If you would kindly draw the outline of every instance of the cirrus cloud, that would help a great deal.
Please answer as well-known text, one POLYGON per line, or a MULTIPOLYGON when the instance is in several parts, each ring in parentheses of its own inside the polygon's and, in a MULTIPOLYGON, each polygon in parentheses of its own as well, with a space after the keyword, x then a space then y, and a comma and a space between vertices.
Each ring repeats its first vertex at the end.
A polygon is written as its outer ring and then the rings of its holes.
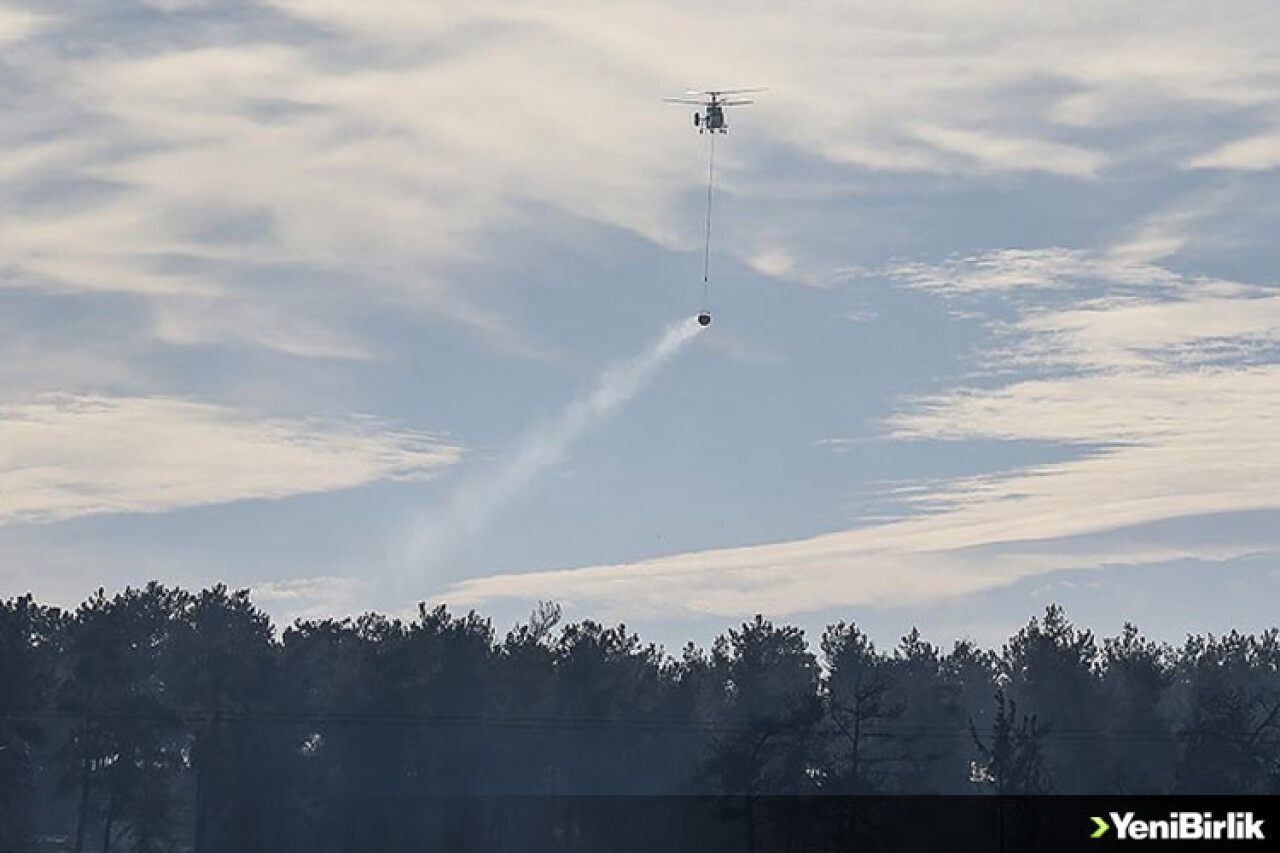
MULTIPOLYGON (((307 304, 300 293, 241 330, 220 320, 259 298, 261 272, 283 262, 305 268, 318 280, 356 280, 399 307, 446 318, 495 344, 536 356, 511 323, 479 309, 471 291, 452 282, 453 265, 483 260, 495 232, 541 230, 546 210, 631 231, 669 248, 693 248, 682 207, 701 176, 696 148, 672 129, 673 113, 655 99, 689 85, 768 84, 772 89, 747 118, 753 134, 726 150, 722 177, 728 191, 751 189, 765 151, 785 150, 871 172, 911 173, 942 178, 1038 173, 1065 181, 1098 178, 1133 156, 1151 157, 1141 140, 1100 145, 1079 129, 1121 123, 1135 101, 1159 106, 1157 119, 1275 105, 1272 4, 1235 1, 1206 28, 1199 11, 1146 2, 1127 8, 1092 1, 1049 13, 1008 3, 971 2, 734 4, 733 9, 659 2, 605 7, 569 0, 536 5, 500 0, 458 7, 438 2, 275 0, 254 6, 151 0, 147 28, 132 35, 137 20, 89 2, 38 28, 29 12, 0 12, 0 31, 24 40, 6 61, 31 95, 14 105, 24 130, 0 137, 0 204, 10 182, 18 205, 36 191, 62 199, 67 185, 96 187, 93 197, 24 211, 0 236, 1 281, 28 287, 117 292, 155 300, 165 316, 199 317, 210 300, 225 302, 204 329, 158 323, 146 331, 169 345, 221 340, 328 357, 367 350, 357 342, 317 347, 314 341, 344 338, 339 329, 315 329, 284 339, 269 329, 307 304), (92 8, 96 27, 120 38, 114 50, 57 51, 51 40, 75 31, 92 8), (218 25, 186 29, 177 41, 156 21, 167 12, 218 25)), ((761 233, 727 249, 744 259, 777 258, 777 236, 761 233)), ((773 273, 822 282, 827 274, 807 260, 765 265, 773 273)))
POLYGON ((248 499, 271 499, 355 487, 381 479, 424 479, 458 460, 461 451, 431 435, 393 430, 372 420, 328 424, 260 417, 222 406, 170 398, 49 395, 27 403, 0 405, 0 523, 56 521, 91 514, 158 511, 248 499))

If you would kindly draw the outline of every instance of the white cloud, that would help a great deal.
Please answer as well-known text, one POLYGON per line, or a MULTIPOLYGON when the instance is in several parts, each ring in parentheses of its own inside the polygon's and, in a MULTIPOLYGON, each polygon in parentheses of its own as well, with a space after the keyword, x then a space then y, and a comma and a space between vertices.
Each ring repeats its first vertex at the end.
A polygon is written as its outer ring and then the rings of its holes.
POLYGON ((983 170, 995 171, 1014 170, 1039 171, 1079 178, 1094 178, 1107 161, 1106 155, 1079 147, 1026 138, 1003 136, 988 132, 929 126, 922 126, 913 131, 916 137, 941 150, 960 155, 974 162, 983 170))
MULTIPOLYGON (((340 0, 268 0, 269 3, 303 18, 327 25, 341 32, 353 31, 361 35, 385 42, 394 42, 400 40, 421 41, 468 20, 485 19, 486 15, 475 11, 484 8, 486 4, 459 6, 443 3, 418 2, 414 0, 387 0, 358 4, 345 3, 340 0)), ((491 11, 495 4, 488 4, 491 11)))
POLYGON ((21 41, 35 34, 47 24, 49 19, 44 16, 6 6, 0 4, 0 44, 16 42, 21 41))
POLYGON ((51 521, 108 512, 149 512, 247 499, 268 499, 354 487, 382 479, 423 479, 458 459, 459 451, 429 435, 393 431, 373 421, 338 426, 279 419, 264 419, 224 407, 176 399, 86 397, 47 396, 33 402, 0 406, 0 523, 51 521))
POLYGON ((749 265, 764 275, 775 277, 784 277, 794 269, 796 261, 791 252, 783 248, 772 248, 763 251, 749 259, 749 265))
POLYGON ((139 0, 143 5, 163 11, 170 12, 207 8, 216 4, 220 0, 139 0))
POLYGON ((1184 558, 1219 560, 1251 553, 1250 549, 1194 546, 1108 548, 1104 551, 1060 553, 1049 548, 1001 554, 982 550, 970 552, 912 552, 867 545, 855 531, 796 542, 679 555, 631 564, 494 576, 464 581, 440 595, 453 606, 472 606, 503 599, 533 601, 550 598, 570 607, 588 607, 605 619, 706 617, 739 617, 764 610, 777 617, 844 606, 904 607, 921 605, 1010 585, 1024 578, 1058 570, 1158 563, 1184 558))
POLYGON ((898 420, 897 438, 961 440, 979 438, 1102 445, 1102 449, 1075 460, 1033 467, 1015 474, 962 482, 926 497, 931 506, 944 509, 952 532, 963 528, 983 542, 1048 539, 1191 515, 1280 508, 1273 484, 1280 475, 1280 436, 1270 426, 1280 414, 1280 368, 1269 367, 1205 370, 1168 375, 1130 374, 1020 383, 991 392, 973 391, 949 396, 898 420))
POLYGON ((1072 279, 1086 273, 1090 263, 1085 254, 1075 250, 1056 247, 1045 249, 1008 249, 991 252, 983 255, 949 259, 940 265, 913 261, 894 262, 880 272, 885 275, 921 289, 957 294, 1028 288, 1050 288, 1069 287, 1072 279))
POLYGON ((978 255, 950 258, 939 264, 910 261, 893 262, 877 272, 912 287, 948 295, 966 295, 1027 290, 1071 290, 1083 285, 1101 284, 1142 286, 1177 281, 1177 276, 1126 251, 1101 255, 1064 247, 1027 249, 1000 249, 978 255))
POLYGON ((1204 155, 1193 159, 1188 165, 1192 168, 1205 168, 1228 169, 1248 171, 1260 171, 1280 168, 1280 133, 1273 132, 1229 142, 1204 155))
POLYGON ((1184 367, 1219 364, 1280 346, 1280 297, 1259 289, 1233 293, 1215 294, 1225 288, 1216 282, 1192 283, 1180 297, 1153 302, 1134 298, 1102 300, 1071 309, 1031 315, 1014 325, 1015 332, 1031 334, 1020 355, 1039 363, 1103 369, 1147 367, 1184 367))
POLYGON ((297 620, 340 618, 358 615, 371 609, 371 588, 367 582, 355 578, 335 576, 321 576, 248 583, 254 603, 270 613, 278 629, 287 626, 297 620))
MULTIPOLYGON (((1280 301, 1272 289, 1214 280, 1184 279, 1163 268, 1117 261, 1113 253, 1075 256, 1070 266, 1099 274, 1102 296, 1059 309, 1030 308, 1002 331, 1016 341, 1002 356, 1024 368, 1055 370, 1054 378, 1017 380, 997 387, 960 389, 916 401, 890 421, 891 437, 902 440, 1004 440, 1079 445, 1090 450, 1081 458, 953 484, 923 496, 921 502, 945 510, 949 524, 970 529, 993 541, 1048 539, 1194 514, 1280 508, 1268 483, 1280 475, 1280 434, 1267 426, 1280 417, 1280 370, 1272 358, 1280 342, 1280 301)), ((994 287, 1000 290, 1003 271, 997 264, 994 287)), ((982 273, 975 269, 976 289, 982 289, 982 273)))
POLYGON ((204 298, 190 298, 181 300, 171 300, 158 304, 153 314, 156 337, 167 343, 185 346, 231 341, 261 344, 281 352, 304 357, 319 357, 356 360, 372 358, 375 354, 368 344, 350 339, 343 331, 328 328, 294 316, 283 316, 267 307, 250 303, 204 298))

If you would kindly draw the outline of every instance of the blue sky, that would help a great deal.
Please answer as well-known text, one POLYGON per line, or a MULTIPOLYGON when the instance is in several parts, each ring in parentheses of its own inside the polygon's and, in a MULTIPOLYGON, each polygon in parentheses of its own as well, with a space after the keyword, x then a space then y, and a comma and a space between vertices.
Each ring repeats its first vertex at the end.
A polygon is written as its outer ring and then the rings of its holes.
POLYGON ((1272 2, 1027 4, 1007 2, 587 3, 290 0, 0 3, 0 384, 0 591, 72 605, 94 589, 146 582, 247 585, 275 616, 411 611, 419 598, 492 613, 502 626, 545 597, 562 601, 571 617, 622 621, 667 644, 703 640, 756 611, 815 630, 838 618, 856 620, 886 644, 915 624, 935 640, 997 642, 1052 600, 1104 633, 1131 619, 1156 636, 1271 626, 1280 589, 1280 311, 1274 234, 1280 221, 1280 11, 1272 2), (710 304, 716 321, 536 466, 519 461, 589 402, 602 380, 699 307, 706 147, 683 109, 659 101, 686 88, 768 85, 720 142, 710 304), (480 494, 484 516, 462 525, 457 509, 480 494), (426 529, 447 542, 429 554, 416 545, 426 529))

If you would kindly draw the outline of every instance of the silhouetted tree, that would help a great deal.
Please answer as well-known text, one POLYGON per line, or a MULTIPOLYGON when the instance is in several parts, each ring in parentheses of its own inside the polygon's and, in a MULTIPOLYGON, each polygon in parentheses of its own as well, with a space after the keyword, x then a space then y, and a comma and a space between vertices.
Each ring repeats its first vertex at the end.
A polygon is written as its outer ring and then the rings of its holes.
POLYGON ((1221 638, 1190 636, 1182 651, 1178 675, 1186 706, 1180 733, 1184 751, 1177 769, 1177 791, 1217 794, 1280 793, 1280 635, 1273 629, 1256 638, 1233 632, 1221 638))
MULTIPOLYGON (((378 646, 349 620, 300 621, 283 633, 281 655, 281 696, 279 706, 286 720, 297 721, 281 731, 291 755, 290 808, 286 835, 295 841, 298 849, 320 851, 343 850, 346 829, 354 812, 363 742, 369 730, 354 722, 376 710, 371 696, 369 659, 378 646)), ((370 630, 366 619, 364 631, 370 630)))
POLYGON ((622 626, 607 628, 590 621, 564 627, 557 649, 558 717, 571 724, 561 732, 588 749, 566 747, 560 750, 562 781, 568 793, 633 791, 652 775, 652 731, 644 723, 659 720, 663 699, 661 653, 655 646, 642 644, 639 637, 622 626))
POLYGON ((970 731, 983 760, 973 767, 973 780, 999 795, 1015 794, 1020 795, 1049 793, 1051 785, 1044 757, 1044 732, 1040 729, 1035 715, 1019 714, 1017 703, 1006 698, 1002 689, 995 693, 993 726, 988 737, 981 736, 975 727, 970 731))
POLYGON ((969 647, 960 645, 950 658, 943 656, 937 647, 923 640, 917 630, 913 629, 902 640, 888 663, 893 676, 889 701, 901 710, 887 739, 893 746, 893 791, 907 793, 964 793, 972 788, 968 769, 977 758, 969 734, 970 709, 966 703, 967 695, 989 696, 992 688, 990 668, 978 661, 962 661, 956 656, 968 653, 969 647))
POLYGON ((1102 720, 1106 741, 1094 750, 1096 775, 1091 781, 1091 788, 1096 791, 1102 785, 1114 793, 1159 793, 1171 790, 1177 754, 1171 721, 1173 710, 1169 690, 1174 678, 1174 653, 1169 647, 1144 639, 1134 625, 1126 623, 1120 637, 1105 639, 1102 654, 1101 687, 1106 711, 1102 720))
POLYGON ((833 792, 850 793, 869 793, 888 787, 887 775, 892 771, 885 764, 894 760, 896 751, 888 725, 899 718, 906 708, 906 701, 892 695, 896 677, 889 661, 877 653, 871 640, 855 626, 841 622, 827 629, 820 642, 826 666, 825 691, 828 718, 833 730, 834 747, 830 755, 829 777, 824 787, 833 792))
POLYGON ((1001 677, 999 656, 992 651, 979 649, 971 640, 961 640, 954 643, 952 651, 940 660, 939 678, 945 690, 952 692, 957 697, 958 713, 963 715, 966 726, 965 733, 957 750, 964 757, 962 766, 950 772, 940 781, 944 793, 971 792, 974 787, 973 768, 981 765, 987 759, 969 733, 975 728, 979 731, 990 731, 994 725, 995 709, 992 700, 1001 677))
POLYGON ((277 651, 269 618, 251 603, 247 589, 233 592, 218 584, 189 599, 172 628, 169 685, 175 706, 181 710, 189 733, 183 752, 195 775, 193 845, 196 853, 218 850, 278 850, 280 822, 272 817, 281 788, 287 745, 276 726, 262 718, 277 711, 279 677, 277 651))
POLYGON ((815 791, 815 772, 822 766, 815 731, 822 715, 819 687, 820 672, 816 658, 809 652, 802 631, 791 626, 778 628, 758 614, 754 620, 717 638, 712 651, 712 664, 723 686, 721 718, 728 730, 713 743, 706 768, 715 791, 745 795, 744 833, 747 851, 755 851, 760 831, 754 800, 759 794, 800 793, 815 791))
POLYGON ((131 831, 144 850, 158 844, 169 814, 169 795, 181 766, 180 740, 182 728, 173 714, 165 668, 175 617, 189 596, 153 582, 141 590, 129 588, 109 600, 102 590, 79 608, 67 626, 65 641, 72 672, 61 688, 61 707, 80 718, 70 731, 63 753, 68 773, 64 780, 80 788, 75 849, 83 851, 95 813, 102 820, 96 831, 104 851, 122 831, 131 831))
POLYGON ((64 617, 60 611, 38 605, 28 595, 0 602, 0 849, 15 848, 32 830, 33 800, 39 750, 47 740, 47 730, 39 718, 49 704, 54 686, 60 650, 56 646, 63 629, 64 617))
MULTIPOLYGON (((524 719, 554 720, 558 704, 556 662, 557 656, 555 630, 561 619, 561 612, 558 606, 543 602, 535 609, 528 622, 516 625, 499 645, 494 659, 496 686, 494 713, 499 720, 524 719)), ((549 790, 558 783, 558 757, 552 748, 553 738, 544 738, 545 731, 504 725, 495 730, 493 743, 506 757, 490 784, 500 791, 510 793, 530 793, 549 790)))
POLYGON ((1052 769, 1056 790, 1060 793, 1086 793, 1093 788, 1092 780, 1097 776, 1096 761, 1098 748, 1102 745, 1103 712, 1098 651, 1092 632, 1075 630, 1060 607, 1051 604, 1046 610, 1042 622, 1034 618, 1006 644, 1001 661, 1004 693, 1022 707, 1048 731, 1055 735, 1043 745, 1044 758, 1052 769))

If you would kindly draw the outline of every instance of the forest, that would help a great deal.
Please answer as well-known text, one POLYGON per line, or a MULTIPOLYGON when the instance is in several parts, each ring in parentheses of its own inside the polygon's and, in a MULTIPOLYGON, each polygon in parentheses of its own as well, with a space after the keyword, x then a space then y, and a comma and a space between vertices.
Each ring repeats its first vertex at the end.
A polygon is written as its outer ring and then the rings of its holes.
MULTIPOLYGON (((1053 605, 1029 621, 997 651, 961 639, 942 649, 912 630, 892 649, 878 647, 852 622, 833 623, 812 646, 801 630, 757 617, 719 636, 708 650, 689 644, 676 654, 647 643, 625 627, 563 620, 560 607, 546 602, 503 636, 481 615, 422 605, 408 622, 377 615, 297 622, 279 632, 247 592, 216 586, 196 593, 155 583, 108 596, 101 589, 72 612, 44 605, 25 595, 0 602, 0 851, 318 851, 470 848, 456 840, 517 825, 527 840, 542 832, 556 850, 592 831, 583 822, 528 803, 572 802, 581 795, 699 795, 750 806, 754 799, 805 794, 1280 794, 1280 631, 1188 636, 1178 647, 1146 638, 1130 624, 1116 637, 1098 638, 1053 605), (411 847, 405 839, 437 838, 438 848, 411 847)), ((653 849, 639 825, 630 835, 637 849, 653 849)), ((612 820, 602 799, 591 808, 598 823, 612 820)), ((495 841, 484 849, 543 849, 532 843, 508 848, 495 841)))

